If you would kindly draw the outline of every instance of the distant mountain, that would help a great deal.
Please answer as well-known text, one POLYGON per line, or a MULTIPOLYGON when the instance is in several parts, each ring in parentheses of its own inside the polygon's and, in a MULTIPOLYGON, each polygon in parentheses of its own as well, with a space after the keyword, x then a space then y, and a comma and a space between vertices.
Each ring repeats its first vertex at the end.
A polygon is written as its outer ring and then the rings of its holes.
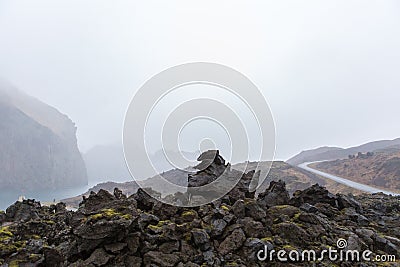
POLYGON ((76 131, 75 125, 69 118, 52 107, 26 94, 12 86, 5 83, 0 83, 0 170, 0 190, 14 190, 23 192, 49 190, 86 185, 87 181, 86 169, 82 158, 77 146, 76 131))
POLYGON ((347 149, 335 147, 323 147, 315 149, 304 151, 286 161, 288 163, 292 165, 298 165, 305 162, 328 160, 344 159, 351 155, 357 154, 359 152, 364 153, 389 148, 395 148, 400 145, 400 138, 392 140, 386 140, 371 142, 358 146, 347 148, 347 149))

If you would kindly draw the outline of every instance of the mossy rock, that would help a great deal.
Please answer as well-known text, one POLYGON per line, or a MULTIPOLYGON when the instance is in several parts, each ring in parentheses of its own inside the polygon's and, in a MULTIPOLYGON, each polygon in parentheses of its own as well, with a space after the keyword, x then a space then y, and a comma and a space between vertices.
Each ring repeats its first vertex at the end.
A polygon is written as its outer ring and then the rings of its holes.
POLYGON ((275 217, 283 215, 287 215, 288 217, 292 218, 296 215, 299 216, 301 212, 299 208, 293 206, 287 205, 277 205, 279 206, 274 206, 268 209, 267 213, 275 217))
POLYGON ((190 222, 199 217, 198 216, 198 215, 196 211, 192 210, 186 210, 182 212, 181 216, 183 220, 183 221, 188 222, 190 222))
POLYGON ((272 242, 274 241, 274 238, 272 237, 265 237, 261 238, 261 241, 265 241, 272 242))
POLYGON ((169 220, 162 220, 160 221, 159 221, 157 225, 151 225, 151 224, 147 226, 147 228, 157 234, 159 234, 163 231, 162 229, 164 225, 172 224, 173 223, 169 220))
POLYGON ((113 209, 102 209, 100 213, 94 214, 89 216, 88 218, 93 221, 97 221, 102 219, 106 219, 121 218, 127 220, 128 220, 132 219, 132 215, 128 214, 124 214, 116 211, 113 209))
POLYGON ((42 257, 42 255, 38 254, 31 254, 29 255, 29 259, 31 262, 35 262, 41 259, 42 257))
POLYGON ((11 261, 8 265, 8 267, 19 267, 21 263, 26 263, 26 261, 24 260, 15 260, 11 261))
POLYGON ((0 242, 4 242, 9 240, 14 236, 12 232, 11 232, 9 227, 3 227, 1 228, 0 229, 0 242))
POLYGON ((225 205, 222 205, 220 206, 221 208, 222 209, 229 212, 230 210, 230 208, 229 207, 225 205))
POLYGON ((0 244, 0 253, 3 255, 8 255, 14 253, 18 251, 18 247, 15 244, 11 243, 9 244, 0 244))
POLYGON ((11 232, 9 227, 7 226, 5 227, 0 228, 0 236, 7 236, 12 237, 13 235, 13 233, 11 232))

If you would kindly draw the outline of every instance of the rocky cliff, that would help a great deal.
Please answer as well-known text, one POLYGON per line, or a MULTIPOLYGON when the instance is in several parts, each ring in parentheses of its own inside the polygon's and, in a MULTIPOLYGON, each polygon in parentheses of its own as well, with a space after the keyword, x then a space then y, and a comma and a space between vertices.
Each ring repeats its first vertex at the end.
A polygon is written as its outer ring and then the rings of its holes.
POLYGON ((53 108, 35 99, 8 85, 0 84, 0 170, 0 190, 12 190, 24 192, 60 189, 67 187, 81 186, 87 184, 87 179, 85 166, 77 146, 76 127, 70 119, 53 108))

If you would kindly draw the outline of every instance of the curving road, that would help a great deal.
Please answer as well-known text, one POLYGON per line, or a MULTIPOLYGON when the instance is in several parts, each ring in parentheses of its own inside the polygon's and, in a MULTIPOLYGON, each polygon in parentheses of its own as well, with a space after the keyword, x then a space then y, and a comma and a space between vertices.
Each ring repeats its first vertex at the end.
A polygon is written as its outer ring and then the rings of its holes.
POLYGON ((298 165, 298 167, 313 173, 324 177, 334 181, 348 186, 365 192, 372 193, 376 193, 381 192, 389 195, 400 196, 400 194, 393 192, 385 190, 384 190, 374 187, 360 183, 359 183, 343 178, 327 173, 314 169, 308 166, 309 165, 313 163, 322 162, 320 161, 316 161, 314 162, 306 162, 298 165))

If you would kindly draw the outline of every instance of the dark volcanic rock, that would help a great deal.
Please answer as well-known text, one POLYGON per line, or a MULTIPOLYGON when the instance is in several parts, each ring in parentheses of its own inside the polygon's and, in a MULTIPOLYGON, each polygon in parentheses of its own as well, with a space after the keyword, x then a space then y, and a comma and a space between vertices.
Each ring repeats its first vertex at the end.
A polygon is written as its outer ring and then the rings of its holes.
POLYGON ((219 150, 212 150, 205 152, 199 156, 197 160, 202 162, 194 167, 200 171, 193 175, 189 175, 188 180, 188 187, 196 187, 203 186, 212 182, 218 178, 225 171, 226 167, 225 162, 219 154, 219 150))
POLYGON ((29 200, 24 200, 21 202, 17 202, 15 203, 11 206, 6 209, 6 216, 9 220, 16 221, 27 221, 32 220, 39 219, 39 217, 38 213, 41 207, 41 204, 31 199, 27 199, 29 200))
POLYGON ((176 265, 180 260, 180 259, 179 255, 171 254, 166 254, 159 252, 154 251, 150 251, 144 255, 144 262, 145 266, 155 266, 168 267, 172 267, 176 265))
POLYGON ((329 192, 326 188, 322 187, 317 184, 316 184, 302 191, 299 191, 301 190, 295 192, 293 197, 290 201, 290 205, 291 204, 298 207, 305 203, 307 203, 313 205, 317 203, 325 203, 329 204, 334 207, 339 207, 338 201, 337 197, 329 192))
MULTIPOLYGON (((67 211, 62 203, 46 207, 32 200, 14 203, 1 217, 0 240, 0 266, 12 266, 17 262, 22 266, 90 266, 255 266, 310 266, 303 263, 288 265, 277 262, 260 262, 257 258, 257 253, 266 247, 270 250, 300 251, 313 249, 317 251, 331 247, 336 248, 336 242, 340 237, 348 241, 348 249, 371 250, 373 254, 384 254, 400 256, 400 213, 399 204, 400 198, 381 194, 353 196, 332 195, 323 188, 317 185, 302 191, 298 191, 292 199, 288 200, 284 182, 271 183, 267 191, 256 199, 249 197, 248 181, 252 174, 242 175, 243 183, 237 187, 233 197, 228 196, 212 203, 195 208, 180 208, 167 205, 149 197, 143 190, 127 198, 116 188, 113 195, 105 191, 94 193, 84 199, 77 211, 67 211), (235 199, 240 195, 244 199, 235 199)), ((352 262, 349 266, 375 266, 373 262, 352 262)), ((315 266, 331 266, 338 263, 324 260, 315 266)))
POLYGON ((277 181, 279 182, 272 181, 266 191, 259 194, 258 197, 258 202, 262 204, 265 207, 272 207, 272 206, 288 204, 290 198, 289 195, 288 191, 286 189, 286 183, 281 180, 277 181))
POLYGON ((206 250, 210 248, 210 238, 206 231, 203 229, 194 229, 191 231, 194 243, 202 250, 206 250))
MULTIPOLYGON (((235 186, 228 194, 228 198, 230 203, 234 203, 238 200, 242 200, 246 198, 254 198, 255 194, 254 186, 252 185, 254 176, 256 176, 260 174, 255 174, 255 171, 251 171, 247 173, 244 173, 239 181, 235 186)), ((239 172, 237 172, 237 175, 239 175, 239 172)))
POLYGON ((242 229, 238 228, 233 231, 232 234, 227 237, 220 245, 218 249, 219 253, 221 253, 221 255, 225 255, 231 252, 233 252, 241 247, 246 239, 246 237, 242 229))
POLYGON ((232 169, 230 164, 225 164, 225 160, 220 156, 218 150, 211 150, 201 154, 198 160, 202 162, 194 168, 200 169, 197 173, 188 175, 188 191, 189 195, 204 201, 201 197, 207 199, 211 199, 215 196, 222 197, 222 201, 226 202, 232 205, 238 200, 246 198, 254 198, 256 186, 255 183, 256 179, 252 179, 260 173, 256 174, 254 170, 246 173, 242 173, 238 170, 232 169), (208 188, 201 188, 201 186, 205 186, 206 184, 208 188), (223 196, 226 192, 230 192, 225 196, 223 196))

